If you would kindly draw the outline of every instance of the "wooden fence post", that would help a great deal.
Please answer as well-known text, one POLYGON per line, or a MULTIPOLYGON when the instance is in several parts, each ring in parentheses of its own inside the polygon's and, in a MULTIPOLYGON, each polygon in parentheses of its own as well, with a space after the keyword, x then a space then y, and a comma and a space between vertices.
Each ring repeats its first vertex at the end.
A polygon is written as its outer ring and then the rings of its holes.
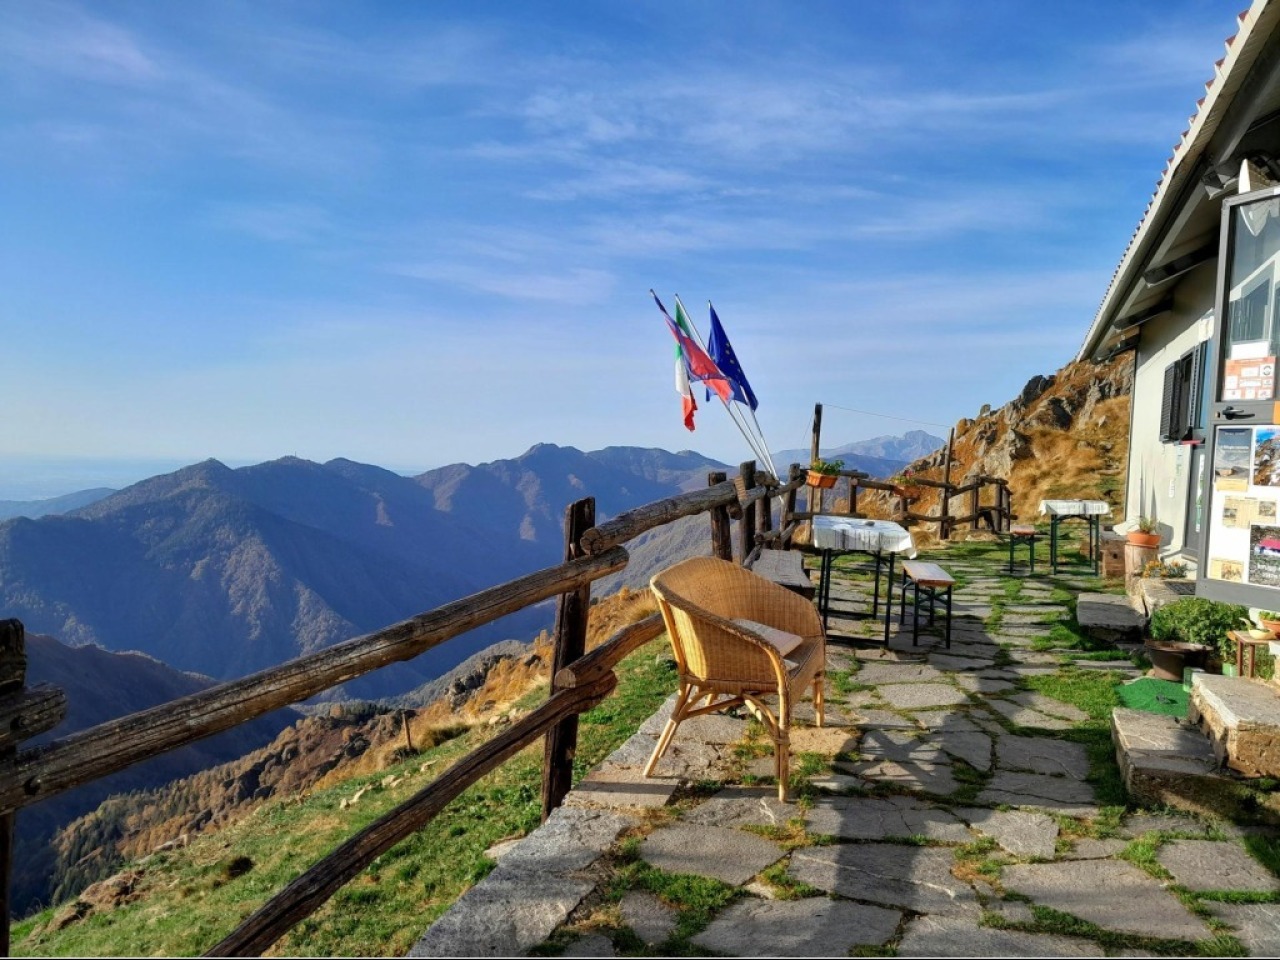
MULTIPOLYGON (((713 556, 732 563, 733 555, 731 520, 728 509, 723 506, 713 508, 709 512, 713 556)), ((727 474, 722 471, 708 473, 708 485, 713 487, 727 480, 727 474)))
POLYGON ((788 483, 794 487, 786 495, 783 512, 779 519, 779 527, 783 532, 783 539, 781 545, 782 549, 789 549, 791 542, 791 534, 786 532, 791 523, 797 507, 798 489, 794 485, 800 482, 802 476, 805 472, 798 464, 792 463, 789 468, 788 477, 788 483))
MULTIPOLYGON (((544 822, 563 801, 572 786, 573 763, 576 753, 579 723, 577 714, 563 720, 547 734, 544 753, 542 818, 544 822)), ((561 595, 557 604, 555 627, 555 643, 549 695, 557 693, 556 674, 584 654, 589 616, 591 585, 587 582, 577 589, 561 595)), ((583 533, 595 525, 595 499, 590 497, 571 503, 565 513, 565 561, 573 560, 585 555, 580 541, 583 533)))
MULTIPOLYGON (((24 626, 18 619, 0 620, 0 718, 0 770, 11 771, 20 742, 56 726, 65 717, 66 699, 62 690, 43 684, 29 690, 25 688, 26 662, 24 626)), ((9 810, 0 817, 0 956, 10 956, 11 886, 13 866, 15 810, 9 810)))
MULTIPOLYGON (((743 515, 739 523, 741 554, 741 562, 746 562, 755 545, 756 522, 756 504, 752 502, 743 506, 743 515)), ((744 490, 751 490, 755 485, 756 462, 752 460, 741 463, 739 477, 744 490)))

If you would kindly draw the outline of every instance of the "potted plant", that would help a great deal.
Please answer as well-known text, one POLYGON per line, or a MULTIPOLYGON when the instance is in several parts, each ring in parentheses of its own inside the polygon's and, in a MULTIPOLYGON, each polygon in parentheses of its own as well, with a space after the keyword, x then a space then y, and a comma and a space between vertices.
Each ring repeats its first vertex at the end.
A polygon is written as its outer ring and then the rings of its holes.
POLYGON ((1186 564, 1178 561, 1166 561, 1157 559, 1148 561, 1144 566, 1142 574, 1143 578, 1164 579, 1186 579, 1188 568, 1186 564))
POLYGON ((1277 637, 1280 637, 1280 612, 1268 610, 1260 610, 1257 615, 1258 622, 1262 628, 1270 632, 1277 637))
POLYGON ((893 485, 895 494, 905 499, 910 500, 918 499, 922 494, 922 490, 917 482, 913 469, 908 468, 889 478, 889 482, 893 485))
POLYGON ((1183 597, 1152 612, 1149 627, 1151 638, 1145 646, 1158 678, 1181 682, 1183 669, 1188 666, 1203 666, 1210 651, 1216 652, 1224 664, 1234 665, 1235 651, 1230 631, 1236 629, 1240 619, 1247 619, 1247 608, 1199 597, 1183 597))
POLYGON ((1138 518, 1136 527, 1126 533, 1127 542, 1143 547, 1154 548, 1160 546, 1161 536, 1158 531, 1158 521, 1154 518, 1143 516, 1138 518))
POLYGON ((813 460, 807 472, 806 482, 812 487, 827 488, 834 487, 840 471, 844 465, 843 460, 826 460, 819 458, 813 460))

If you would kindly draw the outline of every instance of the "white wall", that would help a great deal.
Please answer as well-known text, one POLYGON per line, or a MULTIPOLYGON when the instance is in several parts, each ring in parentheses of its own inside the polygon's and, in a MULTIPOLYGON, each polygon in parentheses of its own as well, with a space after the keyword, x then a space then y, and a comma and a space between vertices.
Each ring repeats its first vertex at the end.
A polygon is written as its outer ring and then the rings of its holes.
MULTIPOLYGON (((1154 516, 1160 523, 1163 536, 1162 557, 1175 556, 1187 546, 1196 549, 1197 543, 1186 544, 1187 501, 1194 494, 1191 447, 1159 441, 1164 370, 1198 343, 1213 336, 1212 320, 1216 282, 1216 259, 1189 272, 1174 291, 1174 311, 1145 323, 1136 353, 1125 521, 1132 525, 1139 516, 1154 516)), ((1210 362, 1217 362, 1216 350, 1210 362)))

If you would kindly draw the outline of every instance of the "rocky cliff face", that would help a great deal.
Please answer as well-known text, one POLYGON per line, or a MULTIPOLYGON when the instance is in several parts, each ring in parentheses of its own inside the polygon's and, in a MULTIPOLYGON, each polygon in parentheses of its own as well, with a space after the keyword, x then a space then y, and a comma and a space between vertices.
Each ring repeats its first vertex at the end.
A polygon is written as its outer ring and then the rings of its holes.
MULTIPOLYGON (((1035 520, 1041 498, 1103 499, 1120 508, 1123 503, 1128 447, 1129 399, 1133 382, 1132 355, 1125 354, 1104 364, 1070 363, 1053 375, 1031 377, 1018 396, 997 409, 985 405, 974 418, 964 418, 956 423, 950 480, 959 485, 983 475, 1008 480, 1016 519, 1035 520)), ((910 470, 927 479, 944 480, 946 446, 911 464, 910 470)), ((894 507, 885 496, 859 499, 859 509, 889 515, 894 507)), ((913 507, 913 512, 937 514, 939 494, 929 493, 913 507)), ((970 513, 966 496, 952 499, 951 514, 970 513)))

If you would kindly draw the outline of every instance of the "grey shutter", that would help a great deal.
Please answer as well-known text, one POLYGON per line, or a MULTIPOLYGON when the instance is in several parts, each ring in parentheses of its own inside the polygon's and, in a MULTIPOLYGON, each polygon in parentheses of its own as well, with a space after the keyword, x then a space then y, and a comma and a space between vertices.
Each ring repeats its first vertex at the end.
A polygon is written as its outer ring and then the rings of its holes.
POLYGON ((1189 396, 1186 421, 1186 430, 1191 431, 1205 427, 1201 420, 1201 413, 1207 376, 1206 364, 1208 343, 1204 342, 1192 349, 1190 358, 1191 364, 1189 383, 1189 396))
POLYGON ((1175 424, 1177 407, 1178 379, 1178 364, 1174 363, 1165 368, 1161 410, 1160 433, 1160 439, 1166 443, 1178 439, 1174 434, 1176 429, 1175 424))

